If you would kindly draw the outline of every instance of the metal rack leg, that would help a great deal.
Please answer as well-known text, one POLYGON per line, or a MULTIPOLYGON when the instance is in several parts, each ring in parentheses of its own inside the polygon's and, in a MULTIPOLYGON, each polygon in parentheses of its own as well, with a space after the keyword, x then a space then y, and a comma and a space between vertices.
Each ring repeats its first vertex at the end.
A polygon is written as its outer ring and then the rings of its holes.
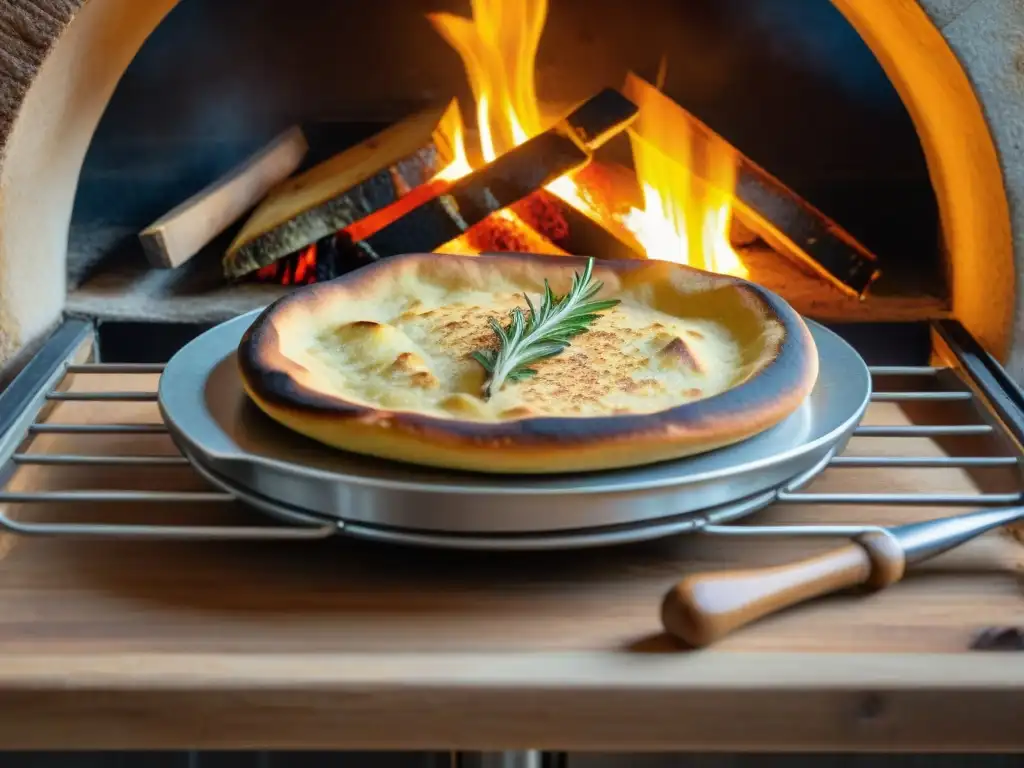
POLYGON ((452 754, 451 768, 566 768, 568 763, 567 755, 563 753, 528 750, 522 751, 488 752, 460 752, 452 754))

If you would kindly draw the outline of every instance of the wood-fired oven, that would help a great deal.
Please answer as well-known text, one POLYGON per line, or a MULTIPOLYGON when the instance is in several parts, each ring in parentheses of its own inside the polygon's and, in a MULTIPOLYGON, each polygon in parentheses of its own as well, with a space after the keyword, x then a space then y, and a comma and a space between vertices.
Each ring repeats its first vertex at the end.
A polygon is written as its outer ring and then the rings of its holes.
MULTIPOLYGON (((686 573, 741 568, 744 583, 802 598, 870 577, 864 553, 847 539, 891 525, 946 518, 953 508, 1022 509, 1024 309, 1016 278, 1024 263, 1024 2, 1016 0, 30 0, 0 2, 0 372, 21 371, 0 394, 0 649, 0 748, 339 749, 797 750, 1020 751, 1022 670, 1000 651, 1021 651, 1021 529, 990 532, 881 594, 821 600, 724 638, 722 652, 687 653, 658 631, 658 599, 686 573), (163 392, 206 393, 205 385, 169 386, 168 356, 200 332, 296 288, 401 250, 535 250, 610 258, 664 258, 751 277, 850 341, 864 357, 862 398, 821 390, 861 409, 848 419, 850 446, 823 448, 817 464, 753 498, 767 526, 730 526, 721 509, 681 515, 666 501, 645 524, 558 529, 531 553, 515 535, 448 537, 462 552, 393 547, 395 528, 348 519, 359 494, 339 494, 337 519, 284 510, 287 525, 258 518, 261 499, 222 482, 180 443, 163 392), (822 528, 848 545, 822 569, 822 528), (811 591, 787 581, 796 572, 814 577, 811 591)), ((560 753, 459 753, 451 765, 597 765, 560 753)), ((425 515, 415 501, 389 505, 425 515)))

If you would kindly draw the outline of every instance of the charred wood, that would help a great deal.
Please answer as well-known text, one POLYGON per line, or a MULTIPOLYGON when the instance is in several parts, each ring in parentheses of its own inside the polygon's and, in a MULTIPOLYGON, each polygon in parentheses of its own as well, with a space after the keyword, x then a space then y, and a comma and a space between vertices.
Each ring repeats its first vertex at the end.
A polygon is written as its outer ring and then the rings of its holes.
POLYGON ((603 259, 636 259, 645 257, 642 246, 634 240, 611 218, 602 216, 600 221, 546 190, 542 189, 509 208, 526 224, 543 235, 562 251, 571 255, 590 256, 603 259))
POLYGON ((590 161, 593 152, 615 134, 624 130, 636 116, 636 106, 615 90, 607 89, 586 102, 555 126, 507 152, 488 164, 451 184, 447 189, 372 232, 365 232, 365 226, 339 233, 339 243, 363 255, 353 260, 368 258, 374 260, 408 252, 430 252, 459 237, 492 214, 514 204, 560 177, 584 167, 590 161))
MULTIPOLYGON (((651 109, 659 116, 653 131, 660 135, 641 137, 657 146, 661 140, 678 140, 680 135, 687 135, 692 155, 709 154, 722 146, 737 159, 735 187, 733 191, 736 217, 778 252, 803 263, 849 295, 863 296, 880 274, 877 258, 844 229, 734 147, 681 106, 636 75, 630 73, 623 91, 643 109, 651 109)), ((662 151, 671 156, 672 152, 662 147, 662 151)), ((691 168, 692 173, 699 174, 699 169, 691 168)))
POLYGON ((453 101, 446 106, 422 111, 278 186, 255 211, 228 249, 223 261, 224 274, 230 278, 237 278, 266 266, 287 255, 292 254, 392 204, 429 180, 453 159, 452 137, 459 128, 460 118, 457 103, 453 101))

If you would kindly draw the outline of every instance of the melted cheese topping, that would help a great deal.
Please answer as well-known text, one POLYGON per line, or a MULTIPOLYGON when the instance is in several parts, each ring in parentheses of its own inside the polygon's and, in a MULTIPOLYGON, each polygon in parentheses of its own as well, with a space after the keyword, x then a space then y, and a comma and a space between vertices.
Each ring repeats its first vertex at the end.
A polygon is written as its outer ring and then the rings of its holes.
POLYGON ((743 372, 743 350, 725 325, 704 319, 675 317, 623 297, 622 303, 602 315, 562 353, 532 365, 538 375, 518 382, 508 382, 487 402, 480 397, 486 373, 469 355, 476 350, 495 347, 496 340, 487 320, 493 317, 506 324, 510 308, 526 306, 521 294, 461 291, 412 300, 382 316, 328 327, 291 354, 321 384, 349 400, 388 410, 414 411, 428 415, 478 421, 496 421, 540 416, 585 417, 655 412, 713 395, 738 384, 743 372))

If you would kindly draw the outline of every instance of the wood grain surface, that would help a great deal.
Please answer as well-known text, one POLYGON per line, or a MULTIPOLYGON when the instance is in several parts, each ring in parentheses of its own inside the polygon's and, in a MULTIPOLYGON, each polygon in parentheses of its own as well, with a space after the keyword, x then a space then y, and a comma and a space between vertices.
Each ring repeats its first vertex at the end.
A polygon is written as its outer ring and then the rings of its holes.
MULTIPOLYGON (((836 541, 747 540, 681 537, 645 544, 580 552, 508 555, 421 551, 340 539, 311 543, 172 543, 0 537, 0 747, 209 747, 436 748, 551 747, 581 749, 1003 749, 1024 747, 1024 655, 967 650, 974 636, 985 627, 1024 624, 1024 545, 1004 532, 994 532, 913 571, 904 582, 876 595, 831 597, 764 620, 699 653, 683 650, 662 635, 658 613, 661 596, 684 574, 702 570, 784 562, 836 547, 836 541)), ((1008 469, 973 476, 958 470, 830 469, 811 488, 816 491, 997 491, 1018 488, 1019 476, 1008 469)), ((204 484, 187 466, 162 468, 20 467, 9 489, 204 489, 204 484)), ((7 510, 18 519, 262 523, 258 514, 230 504, 176 506, 23 504, 7 510)), ((935 517, 960 510, 919 507, 884 508, 778 505, 754 518, 756 522, 896 522, 935 517)), ((74 436, 35 436, 30 452, 176 455, 166 435, 74 436)), ((159 422, 154 403, 57 403, 46 418, 53 423, 159 422)), ((846 455, 941 455, 954 447, 918 438, 855 438, 846 455)), ((973 419, 971 412, 878 404, 871 407, 866 424, 934 423, 973 419)), ((74 375, 72 389, 153 390, 157 377, 74 375)), ((956 447, 960 454, 1006 453, 1008 448, 987 439, 956 447)))

